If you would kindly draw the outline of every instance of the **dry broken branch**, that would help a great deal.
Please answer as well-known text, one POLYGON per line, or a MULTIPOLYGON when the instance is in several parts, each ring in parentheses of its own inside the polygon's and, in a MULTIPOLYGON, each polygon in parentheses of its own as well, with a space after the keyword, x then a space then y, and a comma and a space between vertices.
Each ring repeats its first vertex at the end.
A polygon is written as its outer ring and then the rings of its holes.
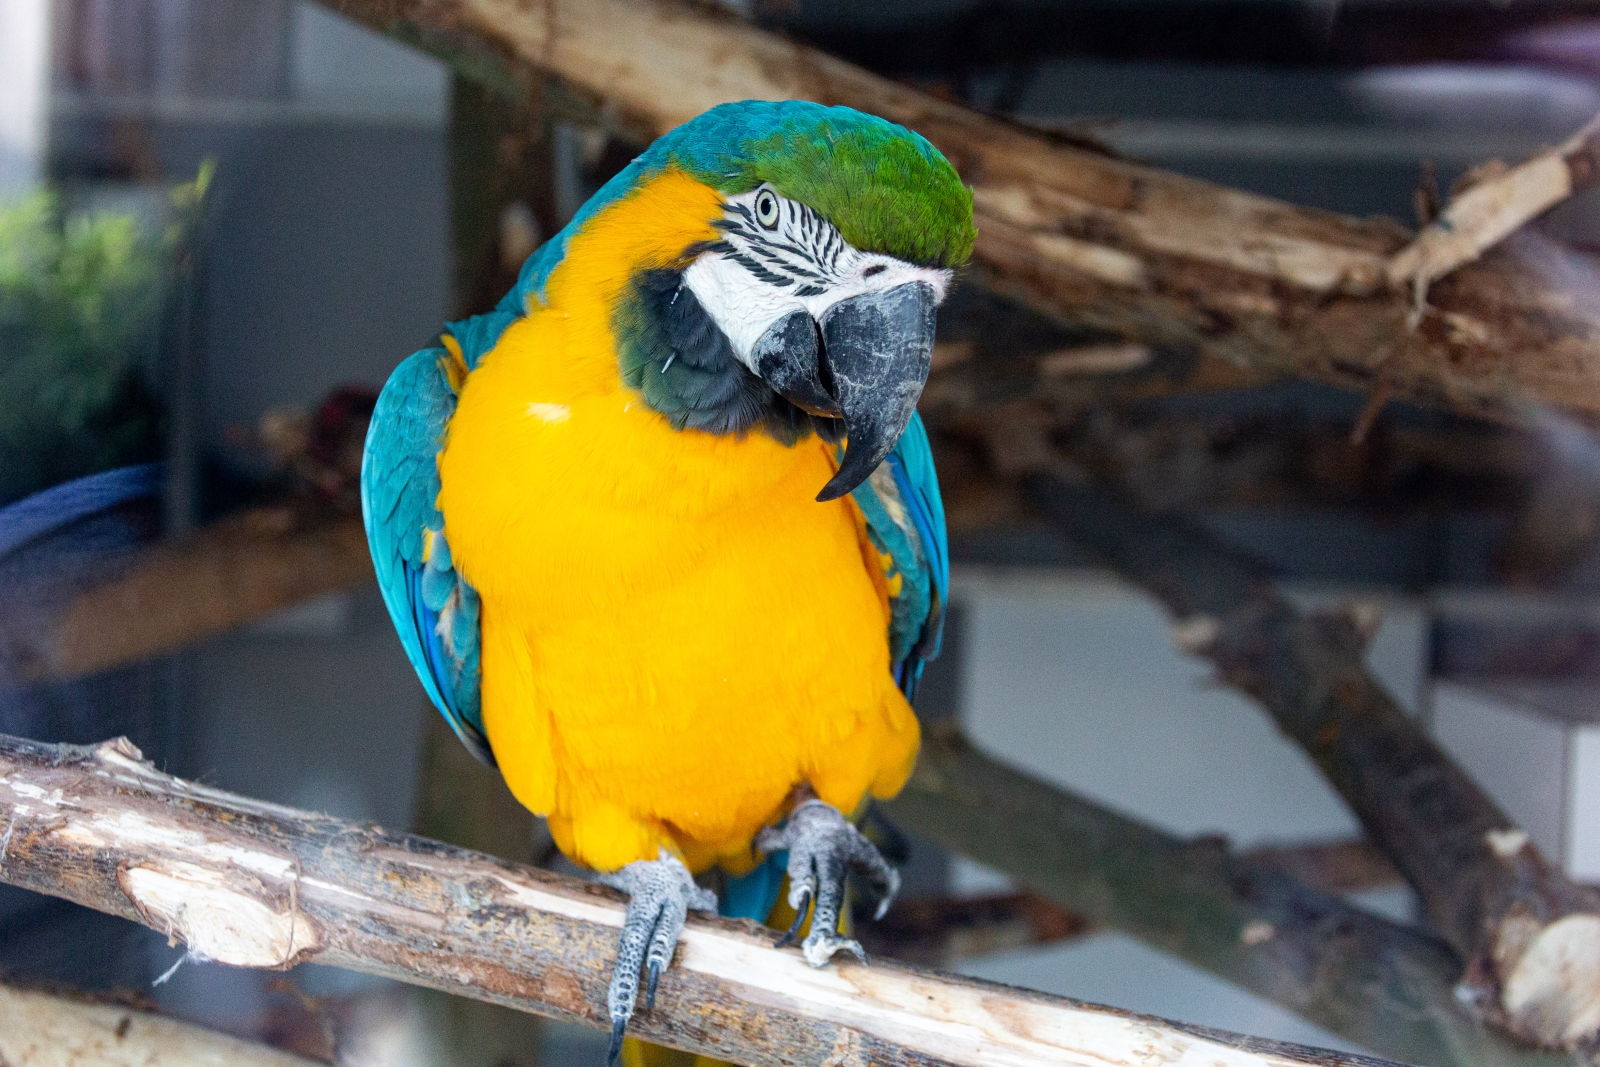
POLYGON ((322 595, 372 582, 372 568, 360 519, 321 515, 301 516, 290 509, 253 510, 208 526, 189 537, 140 551, 107 582, 83 591, 39 624, 32 604, 29 611, 8 608, 0 625, 0 682, 21 683, 83 675, 162 654, 256 620, 276 610, 322 595))
POLYGON ((1463 988, 1479 999, 1487 1016, 1527 1039, 1549 1046, 1586 1047, 1600 1030, 1600 895, 1571 883, 1390 697, 1365 669, 1363 659, 1375 620, 1360 610, 1305 616, 1272 590, 1261 570, 1201 533, 1048 471, 1027 478, 1028 497, 1065 532, 1163 601, 1178 619, 1174 637, 1186 650, 1214 661, 1223 680, 1258 700, 1291 738, 1304 748, 1358 816, 1371 840, 1380 846, 1416 889, 1435 925, 1468 965, 1463 988))
MULTIPOLYGON (((0 880, 142 922, 186 943, 192 955, 243 966, 282 968, 312 959, 604 1028, 604 992, 624 907, 614 892, 429 841, 241 798, 157 773, 125 739, 85 748, 0 737, 0 880)), ((635 1019, 636 1033, 654 1042, 751 1065, 971 1065, 1125 1067, 1375 1067, 1374 1061, 1224 1033, 881 962, 809 968, 796 950, 775 950, 770 932, 748 923, 693 918, 655 1004, 635 1019)))
POLYGON ((13 1067, 194 1067, 201 1064, 227 1064, 231 1067, 314 1067, 315 1061, 132 1008, 0 986, 0 1063, 13 1067))
POLYGON ((1351 1041, 1410 1062, 1433 1065, 1541 1064, 1556 1067, 1560 1058, 1521 1051, 1487 1031, 1457 1005, 1451 991, 1461 966, 1445 945, 1348 905, 1337 896, 1310 889, 1272 869, 1243 862, 1213 840, 1189 842, 1019 773, 975 750, 956 733, 928 735, 914 775, 901 796, 886 807, 895 821, 947 848, 998 868, 1027 888, 1099 927, 1120 931, 1277 1003, 1351 1041))
POLYGON ((1485 178, 1452 199, 1443 212, 1388 262, 1388 275, 1391 285, 1413 287, 1414 304, 1419 311, 1431 283, 1480 256, 1488 249, 1578 191, 1600 182, 1600 117, 1594 119, 1566 142, 1498 175, 1485 178))
POLYGON ((1288 373, 1367 391, 1382 377, 1396 398, 1446 405, 1470 413, 1516 418, 1526 404, 1600 413, 1600 310, 1571 297, 1587 269, 1554 249, 1536 269, 1497 255, 1462 267, 1432 286, 1430 312, 1412 330, 1407 321, 1409 294, 1390 285, 1390 260, 1413 236, 1396 223, 1352 219, 1287 204, 1078 150, 887 81, 841 61, 726 17, 670 0, 574 0, 534 5, 511 0, 324 0, 338 11, 441 53, 465 73, 556 77, 594 96, 599 117, 651 137, 721 102, 749 98, 803 98, 855 106, 916 128, 941 148, 974 186, 979 237, 975 260, 980 274, 1000 289, 1056 316, 1116 332, 1159 349, 1199 353, 1195 374, 1222 362, 1258 382, 1288 373))

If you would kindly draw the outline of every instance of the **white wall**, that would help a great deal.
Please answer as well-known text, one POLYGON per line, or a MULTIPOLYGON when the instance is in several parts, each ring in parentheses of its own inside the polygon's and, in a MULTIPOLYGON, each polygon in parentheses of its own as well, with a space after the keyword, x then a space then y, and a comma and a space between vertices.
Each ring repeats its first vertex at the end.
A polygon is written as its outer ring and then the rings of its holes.
POLYGON ((39 180, 45 144, 45 97, 48 50, 48 0, 3 0, 0 4, 0 197, 11 197, 26 190, 39 180))

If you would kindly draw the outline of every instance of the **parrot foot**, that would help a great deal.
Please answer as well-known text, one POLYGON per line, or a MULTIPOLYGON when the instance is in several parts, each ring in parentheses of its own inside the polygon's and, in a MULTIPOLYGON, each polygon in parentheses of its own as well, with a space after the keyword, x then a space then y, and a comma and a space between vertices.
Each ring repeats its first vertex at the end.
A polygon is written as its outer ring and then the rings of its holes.
POLYGON ((717 904, 714 892, 697 886, 685 865, 663 848, 657 860, 631 862, 618 871, 600 876, 599 882, 628 894, 629 900, 607 996, 607 1007, 612 1023, 607 1065, 616 1067, 626 1027, 633 1014, 638 995, 641 965, 647 972, 646 1009, 653 1007, 658 978, 670 961, 689 911, 715 914, 717 904))
POLYGON ((778 942, 779 948, 793 941, 812 901, 816 901, 809 934, 802 945, 803 956, 812 967, 822 967, 839 951, 847 951, 866 963, 866 954, 858 942, 837 933, 847 874, 854 869, 879 903, 873 918, 881 918, 899 889, 899 876, 870 841, 834 807, 820 800, 809 800, 794 808, 784 826, 764 829, 757 839, 757 847, 766 852, 788 849, 789 904, 797 913, 793 926, 778 942))

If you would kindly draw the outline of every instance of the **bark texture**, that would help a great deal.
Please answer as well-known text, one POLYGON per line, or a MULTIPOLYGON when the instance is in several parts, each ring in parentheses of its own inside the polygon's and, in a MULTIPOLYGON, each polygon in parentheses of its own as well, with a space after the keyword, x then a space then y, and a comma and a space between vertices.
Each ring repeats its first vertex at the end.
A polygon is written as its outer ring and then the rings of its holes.
POLYGON ((1519 419, 1530 404, 1600 413, 1600 309, 1576 296, 1592 283, 1589 262, 1531 238, 1510 254, 1494 253, 1432 282, 1421 314, 1413 314, 1411 285, 1391 279, 1391 262, 1414 236, 1395 222, 1355 219, 1289 205, 1067 146, 902 86, 739 21, 670 0, 564 0, 536 5, 512 0, 324 0, 348 16, 434 50, 466 72, 505 81, 551 74, 590 95, 599 117, 650 138, 721 102, 751 98, 803 98, 868 110, 918 130, 940 147, 974 187, 978 228, 976 271, 997 288, 1053 315, 1115 332, 1168 352, 1189 353, 1192 373, 1208 375, 1218 361, 1261 381, 1289 373, 1364 391, 1381 384, 1389 395, 1499 418, 1519 419))
POLYGON ((1600 1029, 1600 894, 1572 883, 1392 699, 1366 670, 1362 659, 1377 618, 1360 610, 1304 615, 1273 591, 1260 569, 1195 530, 1049 472, 1027 478, 1027 496, 1071 538, 1101 554, 1113 567, 1158 597, 1176 616, 1175 638, 1186 650, 1215 662, 1222 680, 1256 699, 1313 759, 1361 820, 1369 836, 1414 886, 1438 929, 1467 965, 1461 991, 1476 998, 1488 1017, 1529 1040, 1548 1046, 1589 1047, 1600 1029))
MULTIPOLYGON (((186 943, 191 954, 240 966, 279 968, 314 960, 604 1028, 604 996, 624 904, 612 891, 426 840, 238 797, 160 774, 125 739, 82 748, 0 737, 0 880, 139 921, 186 943)), ((775 950, 771 932, 750 923, 698 918, 690 920, 673 965, 662 978, 655 1007, 636 1016, 633 1031, 650 1041, 759 1067, 900 1065, 1154 1067, 1378 1067, 1379 1061, 1225 1033, 882 962, 809 968, 795 949, 775 950)))

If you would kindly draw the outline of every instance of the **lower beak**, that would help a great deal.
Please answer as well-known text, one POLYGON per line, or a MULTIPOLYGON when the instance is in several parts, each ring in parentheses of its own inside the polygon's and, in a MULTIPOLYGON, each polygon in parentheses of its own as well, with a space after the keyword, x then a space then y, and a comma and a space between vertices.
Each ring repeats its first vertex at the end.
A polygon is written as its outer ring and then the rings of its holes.
POLYGON ((817 323, 806 311, 795 311, 771 326, 755 345, 753 353, 756 372, 772 389, 808 414, 837 417, 842 413, 840 407, 828 390, 822 375, 820 340, 817 323))
POLYGON ((911 418, 931 367, 937 300, 933 287, 924 282, 912 282, 843 300, 829 308, 819 320, 822 345, 821 362, 831 395, 845 424, 848 442, 840 468, 817 496, 818 502, 841 498, 867 479, 894 447, 911 418))

